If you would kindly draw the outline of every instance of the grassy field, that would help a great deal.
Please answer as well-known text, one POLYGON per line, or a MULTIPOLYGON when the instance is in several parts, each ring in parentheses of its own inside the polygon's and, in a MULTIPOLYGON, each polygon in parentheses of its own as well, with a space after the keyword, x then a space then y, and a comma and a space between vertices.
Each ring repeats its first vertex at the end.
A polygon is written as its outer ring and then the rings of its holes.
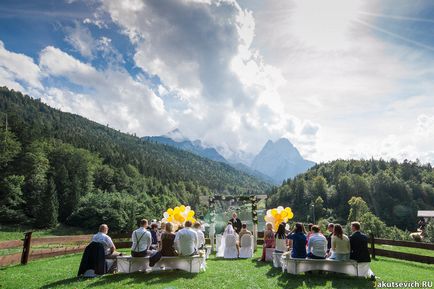
POLYGON ((33 231, 32 237, 56 236, 69 235, 74 235, 89 234, 94 233, 93 231, 85 230, 78 228, 60 225, 57 227, 52 229, 44 230, 36 230, 29 227, 21 227, 13 226, 15 227, 5 226, 0 226, 0 241, 12 240, 23 239, 24 237, 24 233, 28 231, 33 231))
MULTIPOLYGON (((345 289, 358 288, 373 288, 373 282, 367 279, 350 277, 335 274, 291 276, 283 273, 278 269, 273 268, 271 263, 256 262, 256 258, 247 260, 224 260, 211 257, 207 263, 208 267, 207 271, 196 275, 178 271, 172 271, 146 274, 142 273, 109 275, 92 279, 82 279, 75 276, 80 262, 81 254, 77 254, 33 261, 26 266, 17 265, 0 269, 0 289, 29 288, 119 288, 215 288, 221 289, 228 288, 341 288, 345 289)), ((389 281, 400 281, 427 280, 434 281, 434 266, 380 257, 371 263, 372 269, 380 280, 389 281)))

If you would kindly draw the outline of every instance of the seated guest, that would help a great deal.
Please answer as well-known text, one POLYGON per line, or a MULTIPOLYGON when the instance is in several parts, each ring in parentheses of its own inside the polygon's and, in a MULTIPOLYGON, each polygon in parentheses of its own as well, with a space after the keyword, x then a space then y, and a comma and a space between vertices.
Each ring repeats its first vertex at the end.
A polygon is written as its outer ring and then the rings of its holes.
POLYGON ((99 228, 99 232, 92 237, 92 242, 94 242, 102 244, 104 249, 105 256, 107 268, 108 268, 107 273, 113 273, 117 268, 116 256, 122 255, 122 253, 117 252, 114 244, 112 240, 107 234, 109 229, 107 225, 106 224, 102 224, 99 228))
POLYGON ((266 248, 274 248, 275 246, 275 239, 273 229, 273 227, 271 223, 267 223, 266 225, 266 229, 264 232, 264 240, 263 251, 261 259, 261 261, 265 261, 266 257, 266 248))
POLYGON ((185 227, 177 232, 175 238, 175 242, 178 249, 179 254, 182 256, 191 256, 197 254, 197 248, 196 248, 198 241, 198 237, 196 232, 191 228, 192 226, 192 222, 190 221, 186 221, 185 223, 185 227))
POLYGON ((131 237, 132 241, 131 254, 132 257, 145 257, 151 245, 152 241, 151 233, 146 229, 148 225, 148 221, 146 219, 142 219, 140 222, 140 227, 133 232, 131 237))
POLYGON ((349 260, 350 254, 350 242, 348 236, 343 233, 343 230, 341 225, 337 224, 334 226, 334 230, 333 235, 331 241, 331 249, 332 255, 330 259, 334 259, 339 261, 342 260, 349 260))
POLYGON ((327 254, 328 256, 332 253, 330 253, 331 243, 331 239, 333 235, 334 231, 334 225, 333 223, 329 223, 327 227, 327 231, 329 232, 328 236, 326 237, 327 241, 327 254))
POLYGON ((154 250, 158 248, 158 227, 157 223, 152 223, 151 225, 150 232, 152 239, 151 249, 155 249, 154 250))
POLYGON ((110 258, 120 254, 116 252, 116 248, 112 240, 107 234, 109 229, 107 225, 105 224, 101 224, 99 228, 99 232, 92 237, 92 242, 95 242, 100 243, 104 246, 104 250, 106 258, 110 258))
POLYGON ((169 222, 165 224, 165 232, 162 233, 161 238, 161 248, 160 252, 162 256, 176 256, 179 254, 178 253, 175 248, 175 236, 176 236, 173 232, 173 224, 169 222))
POLYGON ((351 225, 352 235, 349 237, 350 241, 350 259, 356 260, 358 262, 369 262, 371 261, 368 248, 368 237, 360 231, 360 223, 358 222, 352 222, 351 225))
POLYGON ((306 258, 306 232, 304 226, 300 223, 296 223, 295 227, 288 237, 291 241, 292 242, 292 246, 291 257, 294 258, 306 258))
POLYGON ((308 241, 308 253, 307 257, 311 259, 325 259, 326 252, 327 248, 327 241, 325 237, 320 233, 320 229, 317 225, 313 225, 312 228, 312 233, 308 241))
POLYGON ((193 228, 196 233, 197 233, 198 239, 198 243, 196 248, 199 249, 203 249, 205 245, 205 237, 203 231, 201 229, 201 223, 197 221, 197 222, 194 223, 193 228))
POLYGON ((252 233, 248 230, 247 229, 247 224, 245 223, 243 223, 239 234, 239 238, 241 241, 241 237, 246 234, 248 235, 252 235, 252 233))
POLYGON ((275 235, 275 251, 283 253, 288 251, 287 241, 286 234, 286 228, 285 230, 286 225, 285 223, 281 223, 279 226, 277 231, 275 235))

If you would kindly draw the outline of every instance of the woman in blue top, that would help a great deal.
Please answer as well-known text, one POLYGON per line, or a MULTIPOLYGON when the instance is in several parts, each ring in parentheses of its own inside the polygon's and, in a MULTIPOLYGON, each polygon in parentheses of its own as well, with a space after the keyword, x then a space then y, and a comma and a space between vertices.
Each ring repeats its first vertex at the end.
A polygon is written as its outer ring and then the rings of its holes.
POLYGON ((290 233, 288 237, 292 242, 292 246, 291 257, 294 258, 306 258, 306 233, 304 227, 301 223, 296 223, 294 230, 290 233))

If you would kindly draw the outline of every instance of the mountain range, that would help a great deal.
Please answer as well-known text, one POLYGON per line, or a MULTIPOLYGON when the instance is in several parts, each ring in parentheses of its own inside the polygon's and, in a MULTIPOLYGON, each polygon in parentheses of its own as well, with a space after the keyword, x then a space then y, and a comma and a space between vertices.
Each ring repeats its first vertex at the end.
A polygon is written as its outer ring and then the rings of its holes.
POLYGON ((164 135, 160 136, 147 136, 142 138, 145 140, 163 144, 187 151, 200 156, 211 160, 228 164, 237 169, 264 180, 276 184, 278 184, 287 179, 295 176, 306 171, 316 163, 306 160, 302 157, 298 150, 288 139, 284 138, 279 139, 275 142, 269 140, 258 154, 249 156, 250 161, 246 158, 249 154, 242 151, 237 151, 232 155, 239 156, 244 156, 244 162, 236 157, 226 158, 220 153, 218 149, 206 145, 200 140, 190 140, 182 134, 178 128, 164 135))

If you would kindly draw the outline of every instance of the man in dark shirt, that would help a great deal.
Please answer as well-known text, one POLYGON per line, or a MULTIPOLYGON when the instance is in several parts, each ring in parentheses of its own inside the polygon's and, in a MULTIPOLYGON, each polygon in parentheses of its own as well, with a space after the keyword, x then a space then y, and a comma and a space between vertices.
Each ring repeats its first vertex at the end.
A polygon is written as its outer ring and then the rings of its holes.
POLYGON ((360 232, 360 223, 358 222, 352 222, 351 225, 351 229, 353 233, 349 238, 350 240, 350 245, 351 249, 350 254, 350 259, 356 260, 358 262, 369 262, 371 261, 368 248, 368 236, 360 232))
POLYGON ((236 213, 234 212, 231 219, 228 221, 233 224, 232 225, 237 233, 239 233, 241 230, 242 224, 240 219, 238 218, 236 213))

